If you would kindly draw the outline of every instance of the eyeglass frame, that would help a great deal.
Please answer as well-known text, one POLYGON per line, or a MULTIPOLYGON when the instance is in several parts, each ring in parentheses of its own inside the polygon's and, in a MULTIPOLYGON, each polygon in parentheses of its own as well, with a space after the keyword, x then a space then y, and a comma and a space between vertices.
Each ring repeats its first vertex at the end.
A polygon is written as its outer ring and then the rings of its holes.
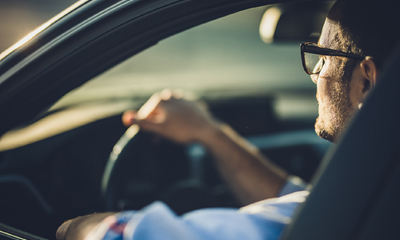
POLYGON ((326 48, 315 46, 314 45, 310 46, 310 44, 318 44, 315 42, 304 42, 306 43, 301 43, 300 47, 301 49, 301 56, 303 68, 305 72, 309 75, 315 74, 319 74, 321 72, 311 73, 307 68, 305 60, 305 53, 309 53, 322 55, 329 56, 335 56, 346 57, 355 59, 362 60, 366 58, 366 56, 359 55, 350 53, 348 53, 337 50, 326 48))

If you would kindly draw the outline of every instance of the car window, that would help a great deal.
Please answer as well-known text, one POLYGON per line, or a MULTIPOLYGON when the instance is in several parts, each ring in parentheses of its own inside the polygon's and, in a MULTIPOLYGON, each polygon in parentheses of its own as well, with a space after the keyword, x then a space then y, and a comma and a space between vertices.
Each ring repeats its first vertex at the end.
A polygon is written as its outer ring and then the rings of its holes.
POLYGON ((166 88, 178 88, 191 91, 207 99, 224 98, 231 98, 243 96, 273 95, 276 99, 275 106, 278 115, 283 117, 292 116, 316 116, 315 86, 302 69, 299 51, 299 42, 288 42, 267 44, 262 41, 259 34, 259 25, 266 7, 260 7, 240 12, 199 26, 161 41, 156 45, 140 53, 118 65, 62 98, 52 109, 104 99, 146 99, 154 92, 166 88))

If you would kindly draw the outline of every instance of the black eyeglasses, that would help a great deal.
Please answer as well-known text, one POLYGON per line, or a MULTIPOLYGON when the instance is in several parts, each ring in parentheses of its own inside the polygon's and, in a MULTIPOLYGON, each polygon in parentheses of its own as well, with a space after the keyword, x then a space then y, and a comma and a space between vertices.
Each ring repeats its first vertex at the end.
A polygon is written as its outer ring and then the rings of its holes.
POLYGON ((325 58, 322 56, 338 56, 351 58, 361 60, 365 59, 365 56, 358 55, 350 53, 346 53, 341 51, 325 48, 320 47, 314 42, 307 42, 301 44, 301 52, 302 64, 305 71, 308 75, 315 74, 319 74, 322 69, 325 63, 325 58))

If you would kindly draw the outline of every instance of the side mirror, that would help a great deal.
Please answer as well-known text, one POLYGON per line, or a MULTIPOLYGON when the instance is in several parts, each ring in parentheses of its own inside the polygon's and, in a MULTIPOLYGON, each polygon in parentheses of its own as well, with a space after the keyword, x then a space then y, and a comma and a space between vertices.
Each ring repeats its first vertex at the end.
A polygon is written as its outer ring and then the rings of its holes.
POLYGON ((319 1, 321 2, 309 2, 285 4, 277 4, 273 5, 266 10, 261 21, 260 27, 259 29, 262 40, 267 43, 295 41, 314 41, 318 40, 326 16, 333 2, 319 1))

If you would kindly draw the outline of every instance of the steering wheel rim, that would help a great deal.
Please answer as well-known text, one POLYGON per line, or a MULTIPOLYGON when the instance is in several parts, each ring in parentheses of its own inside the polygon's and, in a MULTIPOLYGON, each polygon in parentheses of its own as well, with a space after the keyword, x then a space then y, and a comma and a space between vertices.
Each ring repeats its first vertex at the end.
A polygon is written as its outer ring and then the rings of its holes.
POLYGON ((103 204, 104 210, 109 211, 115 210, 116 201, 115 196, 115 192, 117 191, 116 186, 115 188, 117 179, 114 177, 118 164, 121 164, 119 160, 122 158, 123 150, 132 142, 135 137, 139 139, 138 134, 140 129, 138 125, 134 124, 135 125, 130 126, 120 138, 114 146, 112 152, 111 152, 104 170, 101 183, 101 196, 103 204))
POLYGON ((138 125, 133 125, 127 129, 114 146, 104 170, 101 183, 101 202, 100 206, 102 211, 118 211, 128 209, 138 209, 156 200, 168 201, 166 192, 170 190, 172 186, 180 182, 190 179, 190 161, 186 146, 164 139, 157 137, 149 132, 141 131, 138 125))

